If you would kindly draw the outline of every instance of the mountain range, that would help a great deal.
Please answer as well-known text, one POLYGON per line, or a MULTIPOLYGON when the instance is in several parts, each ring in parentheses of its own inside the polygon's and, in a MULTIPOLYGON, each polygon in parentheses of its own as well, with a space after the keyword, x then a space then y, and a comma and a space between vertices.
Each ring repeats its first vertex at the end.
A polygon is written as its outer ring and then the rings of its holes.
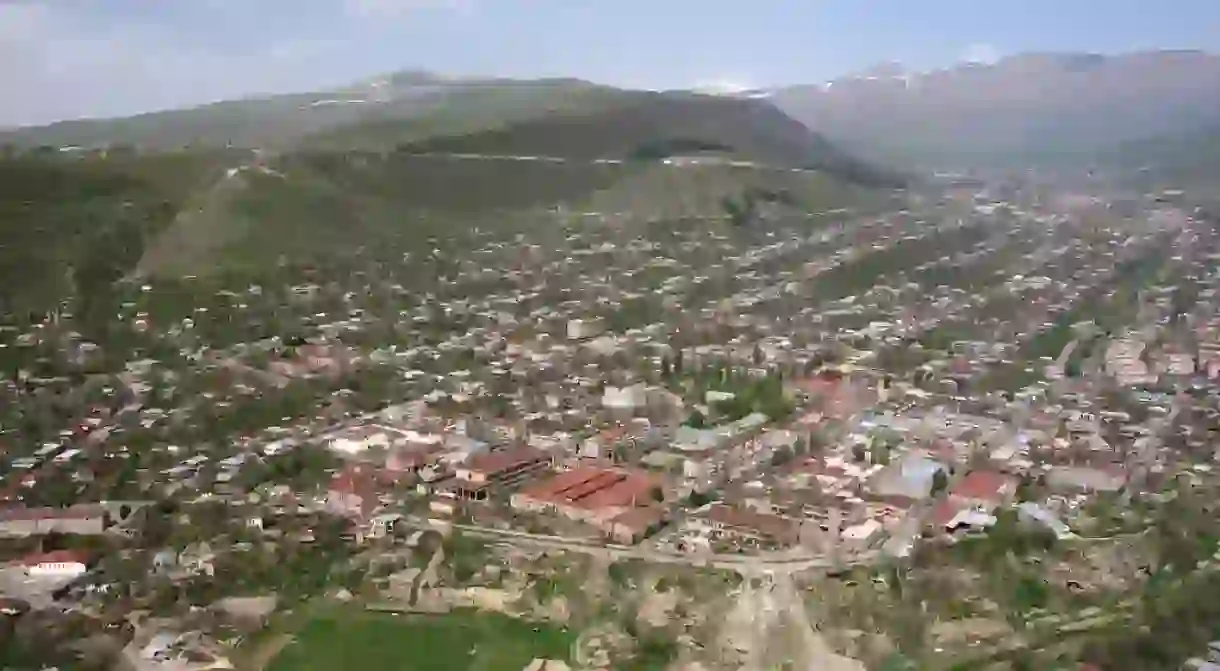
MULTIPOLYGON (((878 205, 908 178, 888 165, 926 169, 1005 165, 1113 165, 1125 170, 1153 169, 1174 175, 1208 172, 1220 162, 1220 59, 1200 52, 1148 52, 1127 55, 1033 54, 919 74, 892 64, 819 85, 709 93, 624 90, 575 79, 450 78, 413 70, 329 90, 245 99, 116 119, 72 121, 0 132, 0 253, 8 259, 6 285, 25 287, 4 297, 6 311, 40 309, 68 293, 92 293, 122 277, 267 272, 291 263, 324 264, 347 255, 385 254, 389 260, 428 240, 453 239, 470 229, 511 231, 553 220, 555 213, 612 213, 644 221, 675 219, 750 220, 757 206, 802 213, 878 205)), ((110 307, 104 295, 91 302, 103 316, 110 307)))
POLYGON ((1015 55, 989 64, 971 63, 929 72, 914 72, 894 63, 818 85, 786 87, 772 92, 771 100, 782 110, 851 151, 873 159, 941 169, 1006 166, 1087 165, 1107 156, 1117 145, 1220 127, 1220 57, 1199 51, 1150 51, 1116 55, 1043 53, 1015 55))
MULTIPOLYGON (((828 82, 755 90, 703 90, 704 96, 766 101, 842 149, 876 162, 931 169, 1018 167, 1045 165, 1081 167, 1110 159, 1118 145, 1153 144, 1161 138, 1193 135, 1220 127, 1220 57, 1205 52, 1161 50, 1112 55, 1077 53, 1034 53, 1014 55, 989 64, 969 63, 931 71, 915 71, 892 62, 828 82)), ((622 90, 576 79, 513 80, 498 78, 453 78, 420 71, 405 71, 328 90, 236 100, 121 119, 71 121, 0 132, 0 143, 21 147, 127 145, 156 150, 190 147, 241 147, 280 150, 300 146, 333 149, 375 149, 434 136, 460 134, 550 115, 597 111, 644 92, 622 90)))

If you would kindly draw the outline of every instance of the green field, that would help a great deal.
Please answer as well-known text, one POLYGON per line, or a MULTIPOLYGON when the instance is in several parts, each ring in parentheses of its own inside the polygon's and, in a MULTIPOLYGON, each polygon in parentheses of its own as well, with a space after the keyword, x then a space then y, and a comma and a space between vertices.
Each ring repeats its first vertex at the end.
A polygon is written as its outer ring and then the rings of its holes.
POLYGON ((321 616, 310 621, 268 667, 269 671, 333 671, 337 669, 356 669, 360 671, 458 671, 462 669, 484 671, 521 671, 534 657, 567 660, 575 635, 547 625, 528 622, 496 614, 461 612, 438 616, 361 613, 321 616))

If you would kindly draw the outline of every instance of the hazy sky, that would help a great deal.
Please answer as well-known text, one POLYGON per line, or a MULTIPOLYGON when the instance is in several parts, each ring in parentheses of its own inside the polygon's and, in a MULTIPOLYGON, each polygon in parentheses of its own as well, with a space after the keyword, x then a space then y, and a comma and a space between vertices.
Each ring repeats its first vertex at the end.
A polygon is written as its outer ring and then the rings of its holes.
POLYGON ((924 68, 1030 50, 1111 52, 1153 48, 1200 48, 1220 51, 1220 0, 739 0, 0 0, 0 125, 37 123, 65 118, 127 114, 262 92, 283 92, 337 84, 395 70, 421 68, 449 74, 489 74, 521 77, 567 75, 618 85, 661 88, 730 83, 754 86, 817 82, 888 60, 924 68))

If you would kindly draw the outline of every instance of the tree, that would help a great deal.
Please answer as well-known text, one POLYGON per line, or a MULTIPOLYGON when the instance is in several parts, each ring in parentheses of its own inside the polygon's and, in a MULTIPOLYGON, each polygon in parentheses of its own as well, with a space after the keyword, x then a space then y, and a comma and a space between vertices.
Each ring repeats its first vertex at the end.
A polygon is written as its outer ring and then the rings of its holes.
POLYGON ((696 410, 691 413, 686 422, 687 426, 698 429, 703 429, 706 425, 706 418, 702 413, 696 410))
POLYGON ((771 465, 774 467, 780 467, 792 461, 795 457, 795 455, 791 448, 781 447, 774 452, 771 459, 771 465))
POLYGON ((883 445, 876 455, 875 463, 879 465, 886 466, 890 464, 891 458, 891 448, 887 445, 883 445))
POLYGON ((932 496, 938 496, 948 488, 949 482, 948 476, 944 470, 939 469, 933 474, 931 492, 932 496))

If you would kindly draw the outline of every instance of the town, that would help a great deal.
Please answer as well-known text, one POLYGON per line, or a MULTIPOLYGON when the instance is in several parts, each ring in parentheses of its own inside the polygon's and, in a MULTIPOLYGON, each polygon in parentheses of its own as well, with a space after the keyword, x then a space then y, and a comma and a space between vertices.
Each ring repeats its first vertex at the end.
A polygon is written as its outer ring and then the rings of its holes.
POLYGON ((1167 601, 1197 581, 1216 581, 1214 435, 1220 428, 1220 237, 1214 216, 1175 193, 1095 199, 955 183, 891 209, 768 217, 754 227, 686 220, 642 227, 612 215, 555 213, 547 228, 502 239, 477 229, 469 249, 438 238, 403 254, 404 261, 331 274, 304 267, 282 285, 206 291, 206 279, 128 284, 107 343, 79 334, 71 306, 2 327, 0 357, 13 376, 3 389, 4 507, 0 509, 0 592, 10 645, 77 652, 141 669, 252 668, 325 653, 294 642, 290 627, 340 609, 403 613, 486 613, 547 626, 532 668, 683 663, 685 668, 763 668, 787 658, 802 668, 948 667, 1062 652, 1066 656, 1143 616, 1138 595, 1159 579, 1167 601), (789 613, 803 634, 779 633, 759 613, 789 613))

